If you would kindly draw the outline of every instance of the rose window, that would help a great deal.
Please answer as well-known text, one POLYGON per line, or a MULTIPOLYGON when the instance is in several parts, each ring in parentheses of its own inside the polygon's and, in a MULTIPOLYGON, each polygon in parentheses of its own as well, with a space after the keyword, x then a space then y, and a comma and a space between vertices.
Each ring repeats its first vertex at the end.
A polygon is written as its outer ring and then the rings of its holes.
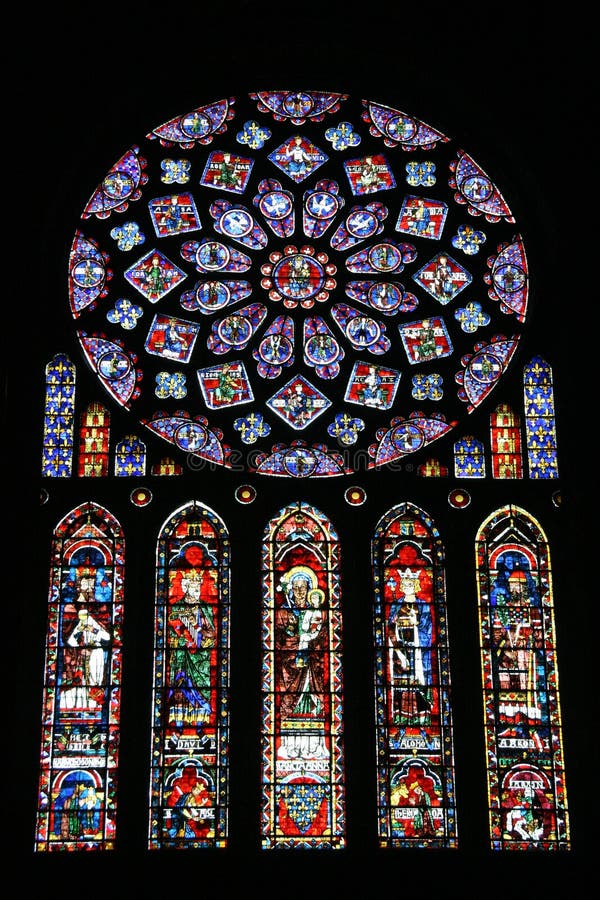
POLYGON ((138 144, 127 149, 93 191, 76 228, 70 252, 69 302, 83 354, 108 394, 154 434, 195 459, 226 467, 242 464, 249 473, 298 477, 341 475, 394 463, 447 435, 487 398, 512 363, 527 318, 528 270, 524 245, 505 198, 479 164, 438 129, 392 106, 339 93, 274 91, 229 98, 198 106, 149 131, 138 144))

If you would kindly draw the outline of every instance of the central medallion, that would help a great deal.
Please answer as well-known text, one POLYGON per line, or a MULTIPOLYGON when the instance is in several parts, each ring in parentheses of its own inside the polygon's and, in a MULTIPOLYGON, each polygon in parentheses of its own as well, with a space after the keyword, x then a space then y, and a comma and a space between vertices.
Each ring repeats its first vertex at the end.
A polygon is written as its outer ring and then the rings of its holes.
POLYGON ((273 279, 275 287, 284 297, 296 300, 302 300, 314 296, 322 288, 325 278, 323 268, 319 262, 304 254, 299 253, 291 256, 285 257, 276 264, 273 271, 273 279))
POLYGON ((270 300, 281 301, 288 308, 294 308, 299 305, 310 310, 316 301, 322 302, 328 299, 330 291, 336 287, 336 280, 332 277, 336 271, 335 265, 329 263, 329 256, 323 252, 316 252, 314 247, 306 245, 299 248, 289 244, 281 251, 272 252, 269 257, 270 262, 262 266, 261 271, 266 277, 262 279, 261 286, 269 291, 270 300))

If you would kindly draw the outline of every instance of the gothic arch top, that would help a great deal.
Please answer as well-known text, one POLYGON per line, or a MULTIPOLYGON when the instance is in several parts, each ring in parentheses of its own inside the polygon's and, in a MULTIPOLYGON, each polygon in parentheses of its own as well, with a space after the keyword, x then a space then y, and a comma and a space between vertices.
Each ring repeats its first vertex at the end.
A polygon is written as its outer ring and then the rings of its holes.
POLYGON ((182 113, 148 131, 135 146, 127 147, 92 193, 76 226, 69 256, 68 296, 74 327, 83 355, 112 399, 132 412, 142 424, 201 466, 205 461, 267 475, 294 477, 345 475, 355 471, 358 452, 371 468, 388 465, 445 435, 485 400, 510 366, 528 317, 528 265, 518 226, 503 195, 477 161, 445 134, 402 110, 368 99, 323 91, 266 91, 222 98, 182 113))

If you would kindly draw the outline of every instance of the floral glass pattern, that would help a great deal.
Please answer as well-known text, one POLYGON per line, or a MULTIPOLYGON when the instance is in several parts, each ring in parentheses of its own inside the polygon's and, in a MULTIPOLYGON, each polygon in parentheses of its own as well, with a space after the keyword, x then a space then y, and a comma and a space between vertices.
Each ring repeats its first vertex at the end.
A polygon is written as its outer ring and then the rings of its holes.
POLYGON ((75 390, 76 386, 76 371, 69 358, 64 354, 56 354, 46 367, 46 389, 43 436, 42 475, 46 477, 71 477, 73 464, 75 390))

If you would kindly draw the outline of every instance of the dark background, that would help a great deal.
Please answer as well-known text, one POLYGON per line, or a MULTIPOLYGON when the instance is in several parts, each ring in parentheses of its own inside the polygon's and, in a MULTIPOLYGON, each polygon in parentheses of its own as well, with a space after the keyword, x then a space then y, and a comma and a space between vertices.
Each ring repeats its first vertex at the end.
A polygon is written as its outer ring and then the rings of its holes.
MULTIPOLYGON (((585 30, 576 4, 560 22, 518 8, 486 15, 462 5, 440 11, 417 4, 376 4, 354 10, 336 2, 307 7, 237 2, 206 7, 57 9, 34 17, 20 9, 7 35, 18 53, 7 92, 5 183, 13 200, 4 215, 11 245, 4 345, 4 455, 8 641, 14 654, 7 693, 15 707, 5 716, 6 775, 12 795, 5 816, 10 865, 22 885, 82 886, 82 893, 112 891, 117 877, 154 895, 221 885, 309 893, 362 878, 361 894, 387 889, 422 894, 455 886, 467 897, 543 892, 582 869, 590 857, 597 766, 595 690, 591 682, 595 643, 594 533, 586 530, 597 478, 591 473, 597 440, 589 432, 591 392, 586 391, 593 297, 583 283, 586 223, 579 210, 592 140, 586 114, 585 30), (68 352, 78 364, 78 395, 101 400, 95 379, 81 363, 66 299, 66 260, 82 207, 115 160, 151 128, 202 103, 252 90, 335 90, 387 103, 419 118, 457 140, 499 184, 525 240, 531 275, 530 314, 515 371, 536 352, 553 366, 559 445, 559 482, 460 482, 419 478, 412 472, 371 472, 358 479, 369 495, 364 507, 350 510, 342 498, 348 480, 255 480, 259 498, 248 508, 235 503, 233 491, 252 477, 224 470, 213 476, 187 472, 181 479, 144 479, 155 499, 144 511, 133 508, 123 478, 46 484, 51 499, 39 507, 45 364, 56 351, 68 352), (285 504, 301 497, 335 521, 343 550, 348 845, 345 851, 261 851, 258 832, 260 792, 258 594, 261 532, 267 520, 285 504), (126 676, 123 703, 117 850, 103 854, 33 854, 49 549, 53 527, 65 513, 88 498, 105 505, 122 522, 127 540, 126 676), (229 527, 233 550, 232 592, 237 624, 232 635, 231 841, 227 850, 151 853, 145 849, 154 545, 158 529, 171 512, 193 497, 218 510, 229 527), (570 853, 494 853, 489 850, 473 544, 478 525, 490 512, 508 501, 524 507, 541 523, 550 541, 554 574, 558 654, 572 847, 570 853), (378 850, 376 842, 371 636, 365 629, 370 607, 370 533, 384 511, 404 499, 419 505, 436 521, 446 549, 457 789, 459 850, 445 851, 378 850), (463 511, 449 509, 446 495, 454 485, 469 489, 473 503, 463 511), (558 509, 551 500, 557 489, 563 500, 558 509)), ((516 375, 494 392, 494 401, 521 407, 522 386, 516 375)), ((470 416, 469 431, 485 439, 490 406, 485 403, 470 416)), ((113 429, 126 434, 128 412, 111 406, 113 429)), ((450 465, 454 432, 433 451, 450 465)), ((165 445, 143 434, 154 459, 165 454, 165 445)))

